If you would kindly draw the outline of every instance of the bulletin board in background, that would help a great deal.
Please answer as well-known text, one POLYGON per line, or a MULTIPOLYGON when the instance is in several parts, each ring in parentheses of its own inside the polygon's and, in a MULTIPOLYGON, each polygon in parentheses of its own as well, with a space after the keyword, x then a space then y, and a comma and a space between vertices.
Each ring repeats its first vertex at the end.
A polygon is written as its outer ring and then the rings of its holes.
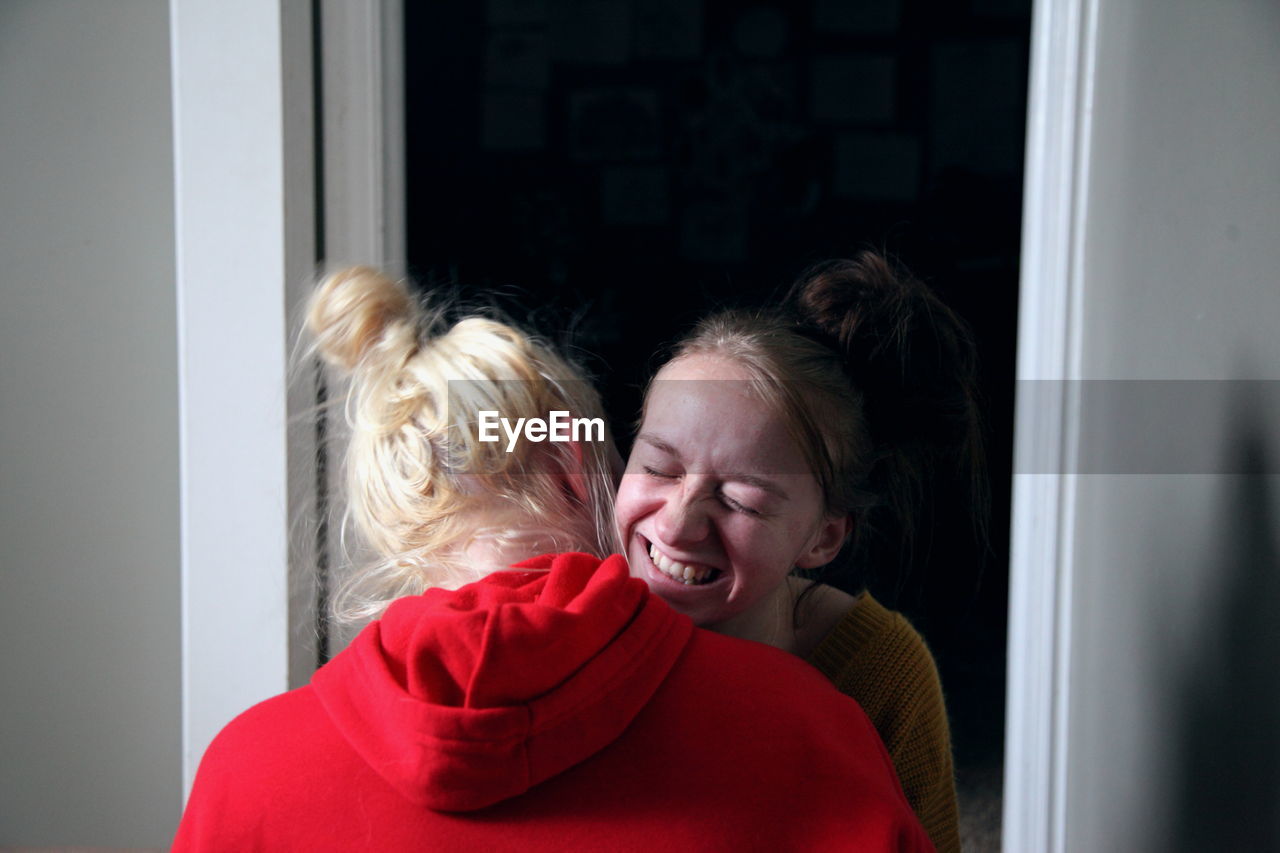
POLYGON ((579 346, 599 380, 624 449, 656 351, 714 306, 759 303, 776 294, 811 263, 873 246, 897 256, 972 324, 981 352, 993 502, 990 555, 976 554, 967 531, 940 525, 931 554, 903 586, 875 591, 911 615, 937 653, 952 709, 959 769, 998 762, 1001 750, 1013 379, 1030 4, 1022 0, 731 3, 703 0, 492 0, 473 4, 406 4, 408 261, 418 283, 496 300, 518 320, 579 346))

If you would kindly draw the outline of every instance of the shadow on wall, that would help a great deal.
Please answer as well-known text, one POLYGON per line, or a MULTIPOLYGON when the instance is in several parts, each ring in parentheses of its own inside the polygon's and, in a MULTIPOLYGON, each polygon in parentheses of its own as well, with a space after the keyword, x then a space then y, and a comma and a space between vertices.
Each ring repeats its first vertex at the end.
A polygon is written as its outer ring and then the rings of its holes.
POLYGON ((1186 851, 1225 850, 1280 850, 1280 622, 1275 615, 1280 602, 1280 555, 1272 526, 1275 476, 1266 441, 1266 421, 1256 408, 1237 407, 1226 470, 1241 472, 1229 478, 1224 503, 1226 519, 1220 524, 1223 564, 1207 568, 1222 583, 1215 610, 1207 620, 1197 654, 1173 683, 1178 744, 1170 841, 1163 849, 1186 851))

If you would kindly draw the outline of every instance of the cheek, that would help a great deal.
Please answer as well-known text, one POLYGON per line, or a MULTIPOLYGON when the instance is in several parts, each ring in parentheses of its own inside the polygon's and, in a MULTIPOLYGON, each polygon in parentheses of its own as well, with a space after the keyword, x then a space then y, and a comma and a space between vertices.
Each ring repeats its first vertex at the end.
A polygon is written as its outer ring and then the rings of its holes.
POLYGON ((722 539, 732 561, 740 567, 740 571, 754 582, 769 584, 780 582, 794 567, 794 562, 799 550, 799 544, 795 538, 780 531, 763 528, 755 524, 737 523, 722 527, 722 539))
POLYGON ((643 477, 632 474, 626 474, 621 479, 615 502, 615 519, 618 527, 625 533, 631 525, 650 512, 659 501, 643 477))
POLYGON ((721 521, 719 528, 720 539, 733 562, 751 570, 753 574, 765 573, 779 558, 767 530, 761 529, 757 523, 745 518, 735 516, 721 521))

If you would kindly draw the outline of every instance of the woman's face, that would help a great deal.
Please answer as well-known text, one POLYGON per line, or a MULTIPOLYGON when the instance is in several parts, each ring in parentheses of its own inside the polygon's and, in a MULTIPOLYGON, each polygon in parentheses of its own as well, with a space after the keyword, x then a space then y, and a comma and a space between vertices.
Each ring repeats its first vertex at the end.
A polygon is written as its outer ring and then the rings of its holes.
POLYGON ((720 356, 698 354, 679 359, 662 368, 649 391, 645 416, 617 494, 616 515, 633 576, 644 578, 654 592, 702 626, 713 626, 767 604, 794 567, 813 568, 829 562, 839 550, 850 527, 846 518, 825 515, 820 487, 781 418, 751 393, 746 372, 720 356))

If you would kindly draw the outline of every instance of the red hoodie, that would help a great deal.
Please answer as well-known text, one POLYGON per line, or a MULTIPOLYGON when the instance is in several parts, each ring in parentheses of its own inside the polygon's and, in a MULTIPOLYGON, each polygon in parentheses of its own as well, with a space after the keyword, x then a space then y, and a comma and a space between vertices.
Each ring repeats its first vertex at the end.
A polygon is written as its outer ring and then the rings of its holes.
POLYGON ((804 662, 771 648, 698 630, 628 574, 624 559, 568 554, 538 559, 469 586, 397 600, 304 687, 260 703, 233 720, 214 740, 203 758, 174 846, 174 850, 637 850, 932 850, 898 785, 883 745, 862 710, 804 662))

